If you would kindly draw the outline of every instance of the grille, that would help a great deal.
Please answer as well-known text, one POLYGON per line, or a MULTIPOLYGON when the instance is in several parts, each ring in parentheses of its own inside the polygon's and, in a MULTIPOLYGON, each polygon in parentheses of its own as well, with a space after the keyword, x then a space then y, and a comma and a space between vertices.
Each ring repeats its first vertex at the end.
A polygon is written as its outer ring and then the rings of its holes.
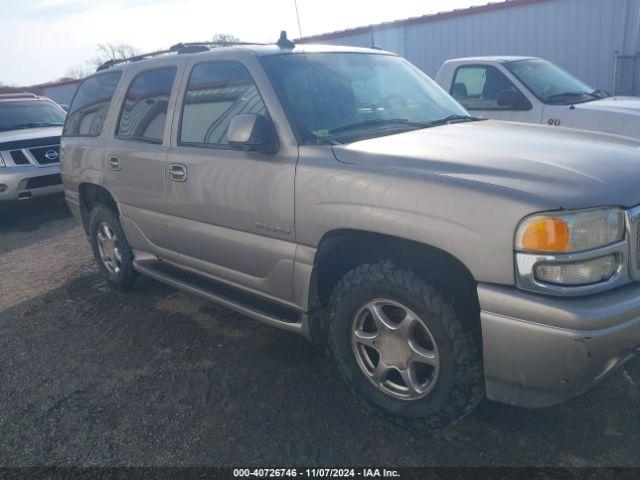
POLYGON ((630 257, 631 276, 636 280, 640 280, 640 207, 636 207, 628 212, 629 226, 630 257))
POLYGON ((59 144, 54 146, 50 146, 35 148, 31 148, 30 152, 39 164, 43 164, 44 165, 48 164, 59 163, 59 144))
POLYGON ((25 189, 29 190, 30 189, 40 188, 58 185, 62 183, 61 174, 52 174, 28 179, 26 183, 25 189))
POLYGON ((15 150, 10 152, 15 165, 29 165, 30 163, 26 156, 22 150, 15 150))

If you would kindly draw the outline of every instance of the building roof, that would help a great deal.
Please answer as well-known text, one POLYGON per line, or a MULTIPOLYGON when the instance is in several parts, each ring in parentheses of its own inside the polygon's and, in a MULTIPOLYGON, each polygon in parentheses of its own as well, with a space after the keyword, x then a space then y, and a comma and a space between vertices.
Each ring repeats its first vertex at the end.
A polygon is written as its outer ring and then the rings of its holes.
POLYGON ((465 57, 449 59, 446 63, 450 63, 475 61, 479 61, 499 63, 507 63, 520 61, 525 60, 533 60, 538 59, 538 57, 522 56, 472 56, 470 57, 465 57))
POLYGON ((495 2, 477 6, 415 17, 399 20, 364 26, 337 31, 304 37, 293 40, 297 43, 302 42, 313 42, 348 37, 353 35, 370 33, 376 30, 433 22, 452 18, 505 9, 520 6, 544 2, 549 0, 507 0, 500 2, 495 2))

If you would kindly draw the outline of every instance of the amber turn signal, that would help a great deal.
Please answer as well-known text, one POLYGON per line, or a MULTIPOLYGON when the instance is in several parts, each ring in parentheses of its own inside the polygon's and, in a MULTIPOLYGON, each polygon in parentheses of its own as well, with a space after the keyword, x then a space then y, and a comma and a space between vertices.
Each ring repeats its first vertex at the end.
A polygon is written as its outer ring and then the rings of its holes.
POLYGON ((546 217, 538 217, 530 220, 530 223, 524 227, 520 241, 520 247, 524 250, 546 252, 567 252, 570 248, 570 235, 569 228, 566 222, 560 218, 546 217))

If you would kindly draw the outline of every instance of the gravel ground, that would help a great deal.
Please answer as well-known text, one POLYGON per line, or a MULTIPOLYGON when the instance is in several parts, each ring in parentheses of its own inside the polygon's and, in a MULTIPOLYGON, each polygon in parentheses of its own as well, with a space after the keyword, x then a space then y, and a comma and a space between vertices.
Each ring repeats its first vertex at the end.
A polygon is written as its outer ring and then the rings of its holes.
POLYGON ((467 421, 443 433, 429 434, 407 430, 364 411, 337 378, 323 350, 294 335, 272 329, 241 316, 148 279, 140 279, 134 291, 123 293, 110 290, 97 273, 87 241, 60 199, 16 205, 0 211, 0 465, 254 465, 261 466, 308 465, 559 466, 638 466, 640 362, 634 361, 582 397, 559 406, 541 410, 526 410, 485 402, 467 421))

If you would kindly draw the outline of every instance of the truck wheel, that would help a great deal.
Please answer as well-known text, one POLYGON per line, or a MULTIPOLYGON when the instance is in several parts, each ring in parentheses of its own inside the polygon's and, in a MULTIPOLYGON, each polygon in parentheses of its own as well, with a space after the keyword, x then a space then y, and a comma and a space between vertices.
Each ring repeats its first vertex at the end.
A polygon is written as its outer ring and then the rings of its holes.
POLYGON ((341 376, 359 396, 403 423, 419 428, 434 430, 442 429, 458 421, 470 413, 484 396, 482 361, 479 343, 463 326, 453 306, 435 286, 419 278, 410 271, 396 267, 392 262, 378 262, 362 265, 349 272, 339 281, 332 294, 329 316, 329 345, 341 376))
POLYGON ((96 262, 110 285, 120 290, 126 290, 132 286, 137 276, 137 272, 133 268, 133 253, 127 241, 116 212, 104 205, 98 205, 91 211, 90 220, 90 241, 96 262))

